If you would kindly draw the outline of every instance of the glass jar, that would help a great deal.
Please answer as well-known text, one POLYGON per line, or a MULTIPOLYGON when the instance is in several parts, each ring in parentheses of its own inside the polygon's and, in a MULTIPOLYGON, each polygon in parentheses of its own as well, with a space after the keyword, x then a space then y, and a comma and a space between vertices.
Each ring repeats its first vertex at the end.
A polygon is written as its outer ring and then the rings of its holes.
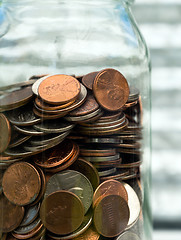
POLYGON ((5 239, 65 239, 85 237, 89 238, 140 239, 151 240, 150 181, 150 62, 148 50, 144 40, 137 26, 131 11, 132 0, 68 0, 35 1, 29 0, 2 0, 0 4, 0 113, 0 165, 1 171, 0 202, 0 233, 5 239))

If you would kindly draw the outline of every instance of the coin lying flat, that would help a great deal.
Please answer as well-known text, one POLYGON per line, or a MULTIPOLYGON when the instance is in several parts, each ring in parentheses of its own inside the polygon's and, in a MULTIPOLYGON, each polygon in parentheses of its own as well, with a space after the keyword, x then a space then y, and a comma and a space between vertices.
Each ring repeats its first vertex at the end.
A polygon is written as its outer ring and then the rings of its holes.
POLYGON ((120 110, 123 105, 127 102, 129 95, 129 87, 127 81, 123 75, 118 71, 114 69, 105 69, 101 71, 100 71, 96 77, 94 81, 93 87, 93 91, 96 98, 96 99, 101 106, 107 110, 112 111, 116 111, 120 110))
POLYGON ((121 234, 121 235, 116 238, 116 240, 141 240, 139 237, 139 236, 132 232, 128 231, 125 232, 121 234))
POLYGON ((85 212, 86 213, 92 204, 93 190, 92 186, 90 182, 87 178, 86 176, 79 172, 72 170, 66 170, 55 174, 48 180, 46 189, 45 196, 47 196, 53 192, 60 190, 64 190, 63 189, 74 193, 80 198, 84 206, 85 212))
POLYGON ((49 231, 54 233, 57 234, 68 234, 76 230, 81 224, 83 220, 84 216, 84 209, 81 201, 74 193, 61 190, 63 191, 58 191, 54 192, 45 198, 42 203, 40 211, 40 217, 44 225, 49 231))
POLYGON ((71 76, 61 74, 63 75, 55 75, 48 77, 40 83, 38 90, 39 96, 46 102, 57 105, 58 104, 63 104, 73 100, 77 98, 80 92, 80 85, 79 81, 75 78, 71 76))
POLYGON ((1 211, 0 218, 0 231, 4 232, 8 232, 12 231, 16 228, 18 227, 22 220, 24 215, 24 207, 19 206, 12 204, 2 193, 0 196, 0 213, 1 211))
POLYGON ((4 152, 8 146, 10 142, 11 138, 11 128, 10 124, 8 120, 4 114, 0 114, 0 153, 4 152))
POLYGON ((97 231, 99 233, 105 237, 113 237, 117 236, 124 231, 127 226, 129 218, 129 210, 128 206, 126 202, 121 196, 117 195, 109 195, 104 197, 99 201, 95 207, 94 212, 94 224, 97 231))
POLYGON ((35 200, 39 193, 41 185, 40 175, 39 174, 35 167, 34 167, 30 164, 26 162, 18 162, 9 166, 9 168, 5 171, 2 182, 3 191, 6 197, 13 203, 21 206, 29 204, 35 200))

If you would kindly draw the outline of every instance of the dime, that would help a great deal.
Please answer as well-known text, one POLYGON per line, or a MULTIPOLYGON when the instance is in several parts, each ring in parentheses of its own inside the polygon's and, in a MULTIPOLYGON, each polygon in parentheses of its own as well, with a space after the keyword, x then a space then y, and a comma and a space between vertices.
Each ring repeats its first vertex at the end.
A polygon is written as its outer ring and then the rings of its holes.
POLYGON ((116 238, 116 240, 141 240, 139 237, 139 236, 132 232, 128 231, 125 232, 121 234, 121 235, 116 238))
POLYGON ((122 197, 127 203, 128 199, 128 195, 126 190, 124 186, 121 182, 111 179, 112 180, 108 180, 100 184, 94 193, 93 198, 93 205, 95 208, 96 202, 100 197, 103 197, 109 195, 118 195, 122 197))
POLYGON ((13 233, 20 234, 28 234, 30 232, 39 225, 41 224, 41 221, 38 217, 37 219, 28 225, 26 226, 19 226, 19 227, 15 229, 13 233))
POLYGON ((32 104, 26 104, 25 106, 18 108, 12 111, 7 112, 7 114, 6 114, 10 122, 15 125, 20 126, 27 126, 36 124, 40 122, 42 120, 39 118, 37 118, 33 112, 33 108, 32 104))
POLYGON ((84 159, 85 159, 91 162, 99 162, 112 161, 116 160, 120 158, 120 154, 118 153, 115 154, 115 155, 99 157, 100 156, 96 157, 98 156, 94 157, 85 157, 84 155, 84 159))
POLYGON ((0 231, 4 232, 8 232, 12 231, 16 228, 18 227, 22 220, 24 215, 24 207, 19 206, 12 204, 2 193, 0 196, 0 213, 1 211, 0 218, 0 231))
POLYGON ((33 126, 20 126, 22 127, 16 126, 14 124, 14 129, 19 132, 26 135, 35 136, 41 136, 45 134, 44 132, 36 130, 33 126))
MULTIPOLYGON (((28 225, 32 223, 36 218, 38 216, 40 207, 40 203, 39 203, 36 205, 27 207, 25 210, 25 213, 22 221, 20 225, 19 226, 19 227, 23 227, 28 225)), ((16 231, 15 231, 15 232, 19 233, 16 231)))
POLYGON ((96 77, 94 81, 93 87, 93 91, 97 101, 102 107, 109 111, 117 111, 121 109, 123 105, 127 102, 129 95, 129 87, 127 81, 123 75, 118 71, 113 69, 105 69, 101 71, 100 71, 96 77))
POLYGON ((71 170, 75 170, 83 174, 88 178, 91 183, 93 187, 93 191, 94 190, 98 187, 100 181, 98 172, 96 168, 89 162, 81 158, 80 158, 76 160, 70 167, 71 170))
POLYGON ((75 78, 71 76, 61 74, 63 75, 56 75, 47 77, 47 78, 40 83, 38 90, 39 96, 46 102, 57 105, 58 104, 63 104, 73 100, 77 98, 80 92, 80 85, 79 81, 75 78))
POLYGON ((40 176, 37 170, 30 164, 26 162, 18 162, 9 166, 7 170, 5 171, 2 182, 3 191, 8 200, 17 205, 23 206, 29 204, 35 200, 39 193, 41 185, 41 181, 40 176))
POLYGON ((29 102, 32 98, 33 97, 33 93, 31 87, 31 86, 27 87, 26 87, 19 90, 14 91, 4 96, 4 98, 1 98, 0 101, 0 108, 4 111, 11 110, 19 107, 24 105, 29 102))
POLYGON ((0 153, 4 152, 8 146, 10 142, 11 138, 11 127, 9 122, 5 115, 1 113, 0 116, 0 153))
POLYGON ((84 209, 81 200, 74 193, 66 191, 60 190, 62 191, 58 191, 54 192, 45 198, 42 203, 40 211, 40 217, 44 225, 50 232, 63 235, 65 234, 69 234, 76 230, 81 224, 83 220, 84 216, 84 209))
POLYGON ((43 76, 37 79, 36 80, 32 86, 32 90, 34 94, 38 96, 38 90, 40 83, 48 77, 48 75, 44 75, 46 76, 43 76))
POLYGON ((129 210, 128 206, 126 202, 121 196, 117 195, 107 195, 99 201, 95 207, 94 212, 94 224, 97 231, 99 233, 105 237, 113 237, 117 236, 125 230, 127 226, 129 218, 129 210))
POLYGON ((90 207, 92 203, 93 191, 92 185, 91 184, 87 177, 81 173, 73 170, 66 170, 55 174, 48 180, 46 188, 45 197, 47 196, 53 192, 60 190, 66 190, 70 192, 75 193, 81 200, 83 204, 85 212, 86 213, 90 207))
POLYGON ((110 176, 108 175, 112 174, 116 172, 116 168, 112 168, 114 167, 104 170, 106 169, 98 169, 98 173, 100 177, 106 176, 110 176))
POLYGON ((92 90, 93 88, 93 84, 96 77, 99 72, 99 71, 95 72, 92 72, 83 76, 82 81, 82 82, 88 89, 92 90))
POLYGON ((128 230, 138 219, 140 214, 141 208, 139 200, 137 195, 133 189, 129 184, 125 183, 123 183, 124 186, 128 194, 128 204, 130 211, 130 216, 127 228, 128 230))
POLYGON ((66 121, 58 119, 54 120, 47 120, 39 124, 37 124, 33 126, 34 128, 35 129, 41 132, 48 133, 60 133, 71 130, 74 126, 74 124, 72 124, 66 121))

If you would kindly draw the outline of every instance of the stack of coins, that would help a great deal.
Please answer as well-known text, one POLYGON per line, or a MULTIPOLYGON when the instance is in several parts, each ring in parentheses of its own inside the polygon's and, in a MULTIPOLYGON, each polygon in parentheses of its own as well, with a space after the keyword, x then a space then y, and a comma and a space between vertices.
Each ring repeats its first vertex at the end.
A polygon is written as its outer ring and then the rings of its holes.
POLYGON ((124 76, 115 69, 104 69, 100 71, 89 73, 83 76, 63 75, 65 74, 33 76, 28 81, 0 88, 0 143, 0 199, 1 203, 0 230, 3 234, 1 239, 72 239, 92 237, 96 239, 117 237, 119 240, 124 239, 128 232, 133 235, 138 233, 143 221, 141 216, 142 192, 140 184, 142 153, 141 149, 142 129, 142 108, 139 90, 129 86, 124 76))

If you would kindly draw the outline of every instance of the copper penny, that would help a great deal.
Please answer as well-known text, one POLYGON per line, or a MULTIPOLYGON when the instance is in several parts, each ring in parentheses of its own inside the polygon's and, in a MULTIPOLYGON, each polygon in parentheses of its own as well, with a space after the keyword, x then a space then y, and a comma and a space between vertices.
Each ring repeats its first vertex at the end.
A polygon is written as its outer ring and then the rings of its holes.
POLYGON ((55 192, 51 194, 43 200, 40 211, 40 217, 45 227, 50 231, 56 234, 68 234, 76 230, 81 224, 83 220, 84 216, 84 208, 82 203, 80 199, 74 193, 62 190, 55 192))
POLYGON ((93 198, 93 206, 95 206, 97 201, 99 197, 103 196, 112 195, 120 195, 127 203, 128 199, 128 195, 126 190, 124 186, 121 182, 114 180, 110 179, 112 180, 108 180, 100 184, 94 193, 93 198))
POLYGON ((110 148, 104 149, 89 149, 81 148, 80 151, 80 155, 85 156, 95 157, 99 157, 112 156, 116 154, 116 149, 112 148, 111 150, 110 148))
POLYGON ((75 150, 75 146, 72 141, 68 140, 65 140, 57 146, 52 149, 47 150, 41 154, 35 156, 35 163, 40 166, 46 168, 52 168, 57 166, 67 161, 73 154, 75 150))
POLYGON ((0 153, 5 151, 9 144, 11 139, 11 128, 10 124, 8 120, 4 114, 0 114, 0 153))
POLYGON ((29 204, 34 201, 37 197, 39 193, 41 185, 41 181, 40 176, 38 172, 35 167, 34 167, 30 164, 26 162, 18 162, 9 166, 9 168, 5 171, 2 182, 3 191, 6 197, 13 203, 21 206, 29 204))
POLYGON ((105 237, 113 237, 117 236, 125 230, 127 226, 129 219, 129 210, 127 202, 120 196, 118 195, 108 195, 101 199, 94 209, 94 224, 97 231, 99 233, 105 237))
POLYGON ((0 231, 5 232, 9 232, 13 230, 19 226, 24 216, 24 207, 19 206, 12 204, 2 193, 0 196, 0 231))
POLYGON ((96 77, 99 72, 98 71, 96 72, 92 72, 83 76, 82 81, 82 82, 88 89, 92 90, 93 88, 93 84, 96 77))
POLYGON ((78 108, 74 110, 69 113, 70 116, 74 116, 76 117, 89 114, 95 111, 99 108, 99 105, 92 94, 88 94, 85 102, 78 108))
POLYGON ((94 96, 95 94, 96 99, 101 106, 107 110, 112 111, 117 111, 121 109, 123 105, 127 102, 129 95, 129 87, 127 81, 123 75, 118 71, 114 69, 105 69, 101 71, 100 71, 96 77, 93 86, 94 96))
POLYGON ((56 75, 48 77, 43 81, 40 84, 38 90, 39 96, 46 102, 53 104, 63 104, 73 100, 77 98, 80 92, 80 85, 79 81, 75 78, 71 76, 61 74, 63 75, 56 75))

